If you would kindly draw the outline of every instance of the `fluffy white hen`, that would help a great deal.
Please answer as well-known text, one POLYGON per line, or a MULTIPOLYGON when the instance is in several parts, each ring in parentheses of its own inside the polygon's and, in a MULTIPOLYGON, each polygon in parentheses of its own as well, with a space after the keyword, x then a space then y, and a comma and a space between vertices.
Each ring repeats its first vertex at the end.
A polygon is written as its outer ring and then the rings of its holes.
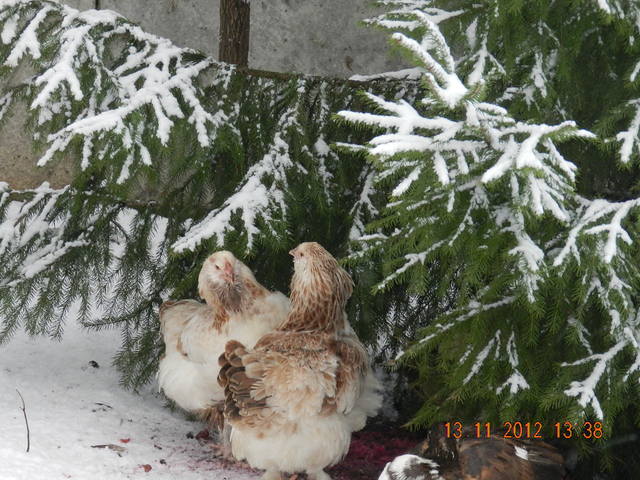
POLYGON ((217 405, 224 397, 223 390, 216 381, 219 371, 218 358, 228 341, 234 339, 252 347, 260 337, 273 330, 286 319, 289 308, 289 299, 280 292, 271 292, 258 283, 249 268, 228 251, 220 251, 209 256, 202 266, 198 281, 199 293, 206 303, 202 303, 195 300, 170 301, 163 303, 160 309, 160 322, 165 344, 165 354, 160 362, 158 374, 159 388, 180 407, 205 419, 219 422, 217 405))

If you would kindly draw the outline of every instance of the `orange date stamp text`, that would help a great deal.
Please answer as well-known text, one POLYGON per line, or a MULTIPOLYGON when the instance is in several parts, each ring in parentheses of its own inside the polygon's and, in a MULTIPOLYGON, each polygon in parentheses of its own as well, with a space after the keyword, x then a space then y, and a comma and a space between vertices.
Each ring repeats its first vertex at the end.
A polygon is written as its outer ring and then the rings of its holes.
POLYGON ((561 439, 568 439, 580 437, 587 439, 600 439, 604 437, 603 425, 600 421, 568 422, 556 422, 550 425, 546 425, 538 421, 506 421, 496 427, 490 422, 477 422, 467 425, 459 421, 444 423, 444 432, 446 437, 455 439, 466 438, 484 438, 499 437, 507 439, 522 439, 531 440, 548 438, 561 439))

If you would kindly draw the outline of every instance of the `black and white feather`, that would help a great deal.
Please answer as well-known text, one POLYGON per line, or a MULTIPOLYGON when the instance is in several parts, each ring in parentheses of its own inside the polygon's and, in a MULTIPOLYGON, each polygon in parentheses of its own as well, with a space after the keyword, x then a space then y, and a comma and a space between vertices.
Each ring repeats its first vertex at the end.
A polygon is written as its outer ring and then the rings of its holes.
POLYGON ((406 454, 395 458, 392 462, 387 463, 378 480, 444 480, 439 471, 439 465, 434 461, 411 454, 406 454))

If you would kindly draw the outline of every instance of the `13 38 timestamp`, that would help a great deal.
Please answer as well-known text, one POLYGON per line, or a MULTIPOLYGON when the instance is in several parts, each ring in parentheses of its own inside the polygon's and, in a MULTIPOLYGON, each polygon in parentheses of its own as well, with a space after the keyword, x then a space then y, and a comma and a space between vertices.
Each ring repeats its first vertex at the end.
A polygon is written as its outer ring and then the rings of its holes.
POLYGON ((447 438, 489 438, 497 436, 507 439, 527 439, 562 438, 567 439, 579 437, 587 439, 601 439, 604 435, 602 423, 598 421, 594 422, 588 421, 577 423, 568 421, 555 423, 545 427, 542 422, 536 421, 532 422, 512 421, 503 422, 500 428, 494 428, 491 422, 477 422, 467 426, 458 421, 444 423, 445 434, 447 438))

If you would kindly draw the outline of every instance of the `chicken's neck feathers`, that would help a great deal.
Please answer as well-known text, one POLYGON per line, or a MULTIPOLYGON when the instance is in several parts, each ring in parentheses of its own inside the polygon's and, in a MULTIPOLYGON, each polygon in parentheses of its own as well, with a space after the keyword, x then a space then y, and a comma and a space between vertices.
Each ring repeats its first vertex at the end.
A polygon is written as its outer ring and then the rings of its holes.
POLYGON ((230 286, 226 286, 220 287, 209 283, 206 288, 200 290, 200 294, 207 304, 213 308, 213 326, 220 333, 231 319, 242 318, 244 313, 248 311, 253 307, 257 300, 263 298, 270 293, 268 290, 256 281, 250 278, 245 278, 240 281, 230 286))
POLYGON ((340 288, 336 288, 335 275, 333 271, 327 271, 321 268, 307 268, 302 270, 294 272, 291 283, 291 310, 286 320, 277 330, 284 331, 313 331, 336 334, 344 328, 344 308, 350 293, 346 294, 340 288))

